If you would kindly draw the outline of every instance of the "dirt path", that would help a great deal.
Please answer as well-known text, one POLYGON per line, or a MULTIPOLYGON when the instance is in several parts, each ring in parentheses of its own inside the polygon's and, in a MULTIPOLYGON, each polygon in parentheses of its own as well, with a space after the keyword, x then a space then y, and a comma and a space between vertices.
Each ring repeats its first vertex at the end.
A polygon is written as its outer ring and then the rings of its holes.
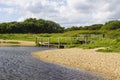
POLYGON ((91 71, 102 73, 106 74, 115 78, 117 78, 117 80, 120 80, 120 54, 118 53, 106 53, 96 52, 95 49, 85 50, 77 48, 72 48, 70 49, 64 49, 50 50, 39 52, 34 52, 32 55, 36 57, 41 59, 42 60, 48 61, 50 62, 57 63, 73 67, 77 68, 81 68, 91 71))
POLYGON ((27 41, 15 40, 0 40, 0 46, 35 46, 35 42, 31 41, 27 41))

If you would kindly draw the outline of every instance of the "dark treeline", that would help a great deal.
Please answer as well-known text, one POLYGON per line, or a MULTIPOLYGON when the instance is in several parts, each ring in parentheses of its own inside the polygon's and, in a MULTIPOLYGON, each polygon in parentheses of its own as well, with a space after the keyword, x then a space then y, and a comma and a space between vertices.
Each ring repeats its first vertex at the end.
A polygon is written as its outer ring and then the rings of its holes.
POLYGON ((16 22, 2 23, 0 25, 0 33, 59 33, 64 32, 64 28, 59 25, 59 24, 52 21, 44 20, 42 19, 31 18, 27 19, 25 21, 21 22, 16 22))
POLYGON ((115 20, 107 22, 104 24, 95 24, 88 26, 83 26, 77 27, 79 26, 73 26, 69 28, 66 28, 65 31, 69 31, 78 30, 113 30, 120 29, 120 21, 118 20, 115 20))
POLYGON ((90 26, 85 26, 81 27, 83 26, 77 27, 79 26, 73 26, 69 28, 68 29, 67 27, 65 31, 69 31, 78 30, 97 30, 102 29, 100 28, 104 25, 102 24, 95 24, 90 26))
POLYGON ((29 18, 27 19, 22 22, 17 22, 1 23, 0 26, 0 33, 60 33, 68 31, 81 30, 113 30, 120 29, 120 21, 118 20, 111 21, 107 22, 104 24, 95 24, 88 26, 83 26, 77 27, 79 26, 74 26, 64 29, 66 28, 62 27, 57 23, 52 21, 41 19, 31 18, 29 18))

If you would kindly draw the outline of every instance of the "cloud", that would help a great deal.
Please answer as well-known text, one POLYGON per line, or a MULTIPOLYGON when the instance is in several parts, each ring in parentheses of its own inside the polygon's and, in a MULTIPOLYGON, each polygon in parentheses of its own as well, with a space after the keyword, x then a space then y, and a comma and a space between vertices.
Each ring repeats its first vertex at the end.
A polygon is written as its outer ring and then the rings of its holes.
POLYGON ((32 13, 36 13, 34 14, 39 13, 43 13, 41 12, 48 13, 54 13, 58 12, 57 6, 56 3, 52 3, 50 4, 47 2, 40 2, 42 1, 35 3, 31 5, 28 5, 26 8, 26 10, 30 11, 32 13))
POLYGON ((14 10, 13 8, 0 8, 0 12, 4 12, 10 14, 11 14, 15 11, 14 10))
POLYGON ((20 20, 24 20, 26 18, 30 17, 41 18, 55 21, 59 23, 63 26, 83 25, 88 25, 96 23, 103 23, 109 20, 120 19, 120 15, 119 17, 120 12, 119 7, 120 9, 120 4, 119 6, 120 1, 118 0, 84 0, 1 0, 0 3, 1 4, 3 4, 8 6, 10 7, 5 8, 5 6, 3 7, 0 6, 0 11, 4 11, 9 14, 19 14, 18 18, 16 19, 20 20))

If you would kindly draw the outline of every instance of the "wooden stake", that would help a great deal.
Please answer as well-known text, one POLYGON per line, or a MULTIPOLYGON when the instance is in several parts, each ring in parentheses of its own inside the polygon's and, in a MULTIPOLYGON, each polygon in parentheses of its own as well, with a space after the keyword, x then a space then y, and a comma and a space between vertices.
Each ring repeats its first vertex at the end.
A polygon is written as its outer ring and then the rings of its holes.
POLYGON ((50 38, 48 38, 48 47, 50 47, 50 38))

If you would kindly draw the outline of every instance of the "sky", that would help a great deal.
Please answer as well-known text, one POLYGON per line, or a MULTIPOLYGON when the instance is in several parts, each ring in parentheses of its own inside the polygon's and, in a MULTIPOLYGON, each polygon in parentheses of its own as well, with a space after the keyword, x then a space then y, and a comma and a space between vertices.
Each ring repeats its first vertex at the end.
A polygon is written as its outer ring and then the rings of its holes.
POLYGON ((41 18, 46 20, 50 20, 54 21, 58 23, 62 26, 64 27, 77 26, 82 26, 96 24, 104 23, 108 21, 115 20, 119 20, 120 18, 120 0, 0 0, 0 23, 5 22, 18 21, 22 21, 26 19, 27 18, 37 18, 37 19, 41 18))

